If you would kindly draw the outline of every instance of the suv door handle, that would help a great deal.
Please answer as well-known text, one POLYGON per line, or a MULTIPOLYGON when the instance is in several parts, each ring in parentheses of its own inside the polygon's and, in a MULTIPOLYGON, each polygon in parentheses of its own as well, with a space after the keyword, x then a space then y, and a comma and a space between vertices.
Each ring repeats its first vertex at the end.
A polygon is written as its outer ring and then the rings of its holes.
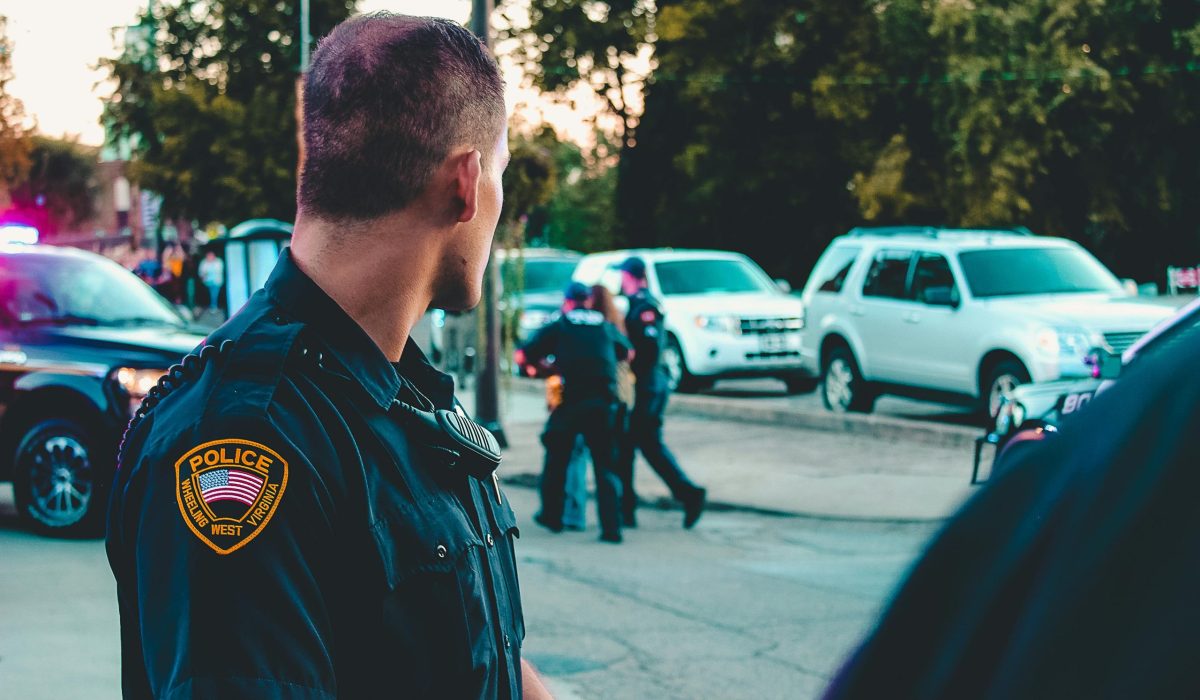
POLYGON ((850 314, 861 317, 865 315, 865 308, 860 305, 852 305, 849 309, 850 314))
POLYGON ((920 322, 920 312, 916 311, 905 312, 902 316, 902 319, 906 322, 915 324, 920 322))

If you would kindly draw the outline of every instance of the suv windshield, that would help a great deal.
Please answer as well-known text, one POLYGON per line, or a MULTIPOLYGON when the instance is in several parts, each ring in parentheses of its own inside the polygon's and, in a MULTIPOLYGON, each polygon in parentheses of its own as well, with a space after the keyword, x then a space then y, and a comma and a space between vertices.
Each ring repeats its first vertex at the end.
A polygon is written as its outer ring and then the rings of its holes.
POLYGON ((972 295, 977 298, 1008 296, 1104 292, 1109 293, 1120 293, 1122 288, 1112 273, 1088 253, 1074 248, 1031 248, 1027 249, 999 249, 964 252, 959 255, 959 260, 972 295))
POLYGON ((778 292, 777 288, 764 278, 763 274, 745 261, 732 259, 696 259, 655 263, 661 293, 665 296, 699 294, 761 292, 778 292))
POLYGON ((61 256, 20 254, 11 256, 0 256, 0 313, 9 320, 21 324, 45 323, 99 325, 139 325, 184 326, 184 321, 171 306, 152 289, 116 263, 107 260, 61 256))
POLYGON ((515 259, 506 259, 502 264, 501 272, 505 287, 509 289, 522 289, 528 293, 562 291, 568 284, 577 265, 577 261, 569 259, 527 259, 523 263, 523 285, 518 282, 519 268, 515 259))

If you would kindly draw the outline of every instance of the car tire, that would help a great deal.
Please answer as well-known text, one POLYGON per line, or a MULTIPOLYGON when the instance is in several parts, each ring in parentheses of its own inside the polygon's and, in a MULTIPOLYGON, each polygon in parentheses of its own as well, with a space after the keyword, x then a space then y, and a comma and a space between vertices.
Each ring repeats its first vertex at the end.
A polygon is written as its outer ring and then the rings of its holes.
POLYGON ((77 420, 55 418, 34 422, 20 435, 13 457, 15 499, 20 515, 39 532, 57 537, 93 537, 103 534, 108 490, 113 473, 99 453, 93 433, 77 420))
POLYGON ((819 382, 817 378, 801 375, 788 376, 780 378, 784 381, 786 387, 786 393, 789 395, 800 395, 813 393, 817 389, 819 382))
POLYGON ((830 351, 823 364, 820 386, 822 402, 828 410, 838 413, 854 412, 859 413, 868 413, 873 410, 876 397, 874 390, 862 376, 853 354, 849 348, 842 346, 834 348, 830 351))
POLYGON ((688 369, 685 357, 678 339, 673 335, 669 335, 661 356, 660 361, 666 371, 668 384, 671 391, 682 393, 696 393, 712 386, 713 382, 704 378, 693 375, 688 369))
POLYGON ((1029 383, 1031 379, 1027 369, 1017 359, 1004 359, 994 365, 985 375, 984 380, 981 385, 980 409, 985 417, 994 419, 999 408, 1000 399, 1006 392, 1010 392, 1019 385, 1029 383))

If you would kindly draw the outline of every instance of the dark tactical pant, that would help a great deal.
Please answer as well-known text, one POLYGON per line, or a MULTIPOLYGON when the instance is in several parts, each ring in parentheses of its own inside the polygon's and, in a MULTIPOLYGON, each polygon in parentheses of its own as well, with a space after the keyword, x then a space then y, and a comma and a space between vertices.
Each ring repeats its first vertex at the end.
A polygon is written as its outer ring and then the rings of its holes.
POLYGON ((590 453, 594 471, 598 517, 603 534, 619 534, 621 527, 619 507, 621 481, 614 469, 616 450, 616 405, 606 401, 586 401, 578 403, 564 403, 550 415, 542 439, 546 451, 543 474, 541 481, 542 517, 548 524, 562 525, 567 470, 578 436, 582 435, 590 453))
POLYGON ((636 452, 640 451, 646 460, 671 491, 673 497, 679 500, 685 500, 694 495, 698 488, 682 470, 673 454, 665 445, 662 438, 663 415, 666 407, 669 393, 666 389, 636 392, 634 406, 629 418, 628 429, 623 437, 617 469, 622 482, 622 512, 630 516, 636 509, 637 498, 633 488, 633 470, 636 452))

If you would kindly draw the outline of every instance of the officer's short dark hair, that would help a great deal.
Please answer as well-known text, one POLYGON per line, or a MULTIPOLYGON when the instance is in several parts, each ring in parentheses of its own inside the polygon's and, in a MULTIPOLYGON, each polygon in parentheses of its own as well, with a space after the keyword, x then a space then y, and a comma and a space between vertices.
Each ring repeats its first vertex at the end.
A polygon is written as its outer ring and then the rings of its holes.
POLYGON ((502 80, 496 63, 481 42, 465 28, 449 20, 378 13, 351 18, 339 25, 318 44, 305 80, 303 99, 303 138, 305 150, 298 193, 298 206, 304 212, 335 220, 365 220, 404 208, 419 195, 454 146, 467 144, 482 151, 485 170, 506 119, 502 80))

